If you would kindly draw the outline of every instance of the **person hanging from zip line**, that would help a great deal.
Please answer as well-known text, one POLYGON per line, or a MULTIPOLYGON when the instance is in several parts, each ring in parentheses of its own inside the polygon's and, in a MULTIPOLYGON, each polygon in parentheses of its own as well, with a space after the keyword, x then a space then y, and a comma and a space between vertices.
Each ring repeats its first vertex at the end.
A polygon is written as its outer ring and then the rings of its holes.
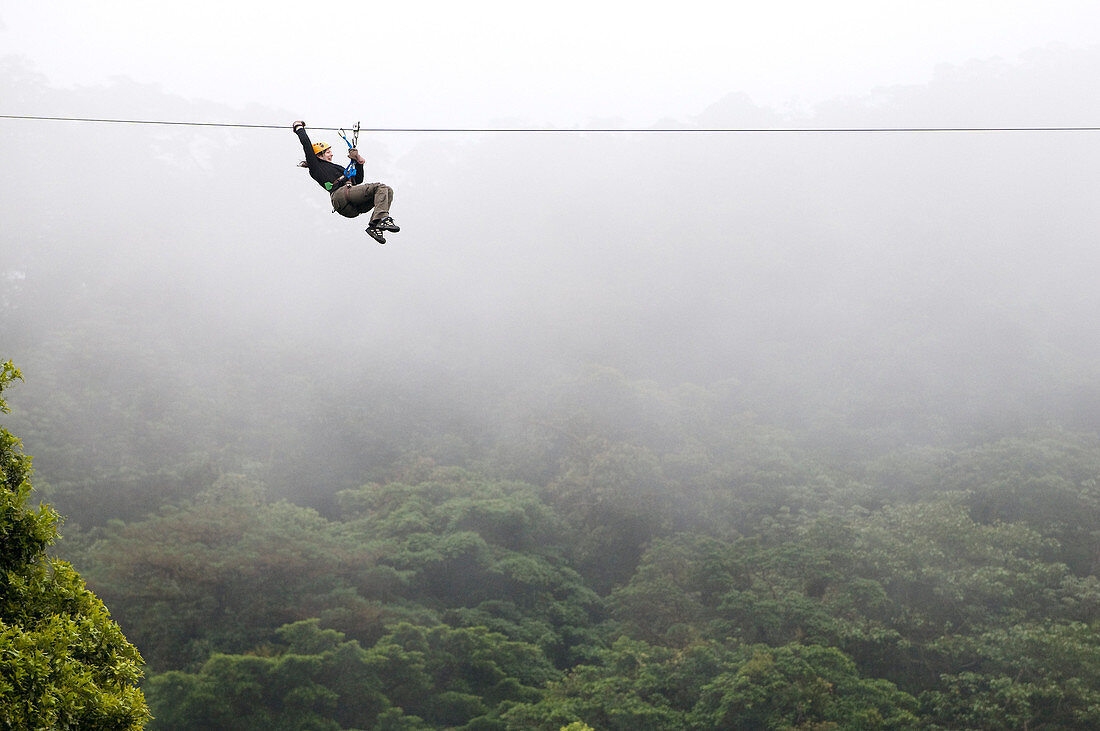
POLYGON ((344 168, 333 162, 333 149, 325 142, 311 142, 303 121, 294 121, 292 129, 301 141, 306 158, 299 166, 307 168, 312 179, 328 191, 334 211, 345 217, 352 218, 373 211, 366 233, 382 245, 386 243, 384 232, 400 232, 399 228, 390 216, 390 207, 394 193, 390 186, 380 183, 364 183, 363 165, 365 161, 350 141, 348 154, 351 164, 344 168))

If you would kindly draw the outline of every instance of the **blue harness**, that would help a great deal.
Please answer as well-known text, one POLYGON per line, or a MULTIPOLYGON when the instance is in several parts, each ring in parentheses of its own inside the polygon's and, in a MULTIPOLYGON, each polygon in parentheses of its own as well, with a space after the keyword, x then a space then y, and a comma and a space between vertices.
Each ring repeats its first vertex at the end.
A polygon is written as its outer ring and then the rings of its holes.
MULTIPOLYGON (((349 151, 355 149, 361 123, 357 122, 353 129, 353 135, 350 142, 343 129, 339 129, 339 134, 348 146, 349 151)), ((352 159, 343 171, 343 177, 351 184, 357 172, 356 162, 352 159)))

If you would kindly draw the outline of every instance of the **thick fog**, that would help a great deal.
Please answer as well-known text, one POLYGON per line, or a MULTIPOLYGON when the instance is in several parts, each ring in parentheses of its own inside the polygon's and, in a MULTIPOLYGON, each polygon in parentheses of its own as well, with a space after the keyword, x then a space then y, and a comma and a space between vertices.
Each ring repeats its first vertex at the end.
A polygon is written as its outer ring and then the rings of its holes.
MULTIPOLYGON (((26 64, 8 60, 0 84, 5 109, 111 118, 117 109, 141 109, 145 119, 285 123, 285 131, 1 120, 0 355, 22 367, 27 381, 11 399, 15 430, 35 455, 35 410, 50 402, 91 455, 112 432, 183 455, 215 449, 226 433, 274 453, 299 450, 299 479, 325 480, 326 456, 260 433, 274 421, 305 423, 333 449, 369 453, 372 429, 408 429, 411 447, 422 430, 502 429, 547 382, 600 367, 661 384, 727 385, 758 418, 835 436, 839 430, 933 440, 950 423, 955 431, 1097 426, 1098 310, 1100 132, 496 134, 362 133, 367 177, 396 189, 392 214, 403 229, 381 247, 363 233, 367 220, 335 216, 324 193, 296 164, 302 155, 289 123, 352 124, 350 120, 313 119, 309 109, 229 108, 121 80, 107 86, 55 89, 26 64), (165 433, 112 421, 115 405, 136 400, 165 433), (181 440, 173 416, 194 410, 209 418, 181 440)), ((1014 63, 993 60, 940 68, 930 84, 880 89, 866 98, 837 99, 796 117, 758 106, 736 91, 681 119, 653 119, 662 128, 1086 125, 1100 119, 1100 103, 1083 82, 1100 74, 1100 52, 1047 49, 1014 63)), ((46 455, 37 464, 47 483, 58 466, 46 455)), ((334 132, 312 132, 342 150, 334 132)))

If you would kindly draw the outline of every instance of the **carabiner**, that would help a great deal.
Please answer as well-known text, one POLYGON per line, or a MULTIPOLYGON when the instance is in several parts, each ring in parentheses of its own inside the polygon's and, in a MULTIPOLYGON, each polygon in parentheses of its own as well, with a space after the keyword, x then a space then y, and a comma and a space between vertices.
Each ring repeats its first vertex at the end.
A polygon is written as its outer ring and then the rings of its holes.
POLYGON ((343 129, 339 129, 339 136, 343 139, 350 149, 355 149, 360 128, 360 124, 358 121, 353 129, 353 138, 349 141, 343 129))

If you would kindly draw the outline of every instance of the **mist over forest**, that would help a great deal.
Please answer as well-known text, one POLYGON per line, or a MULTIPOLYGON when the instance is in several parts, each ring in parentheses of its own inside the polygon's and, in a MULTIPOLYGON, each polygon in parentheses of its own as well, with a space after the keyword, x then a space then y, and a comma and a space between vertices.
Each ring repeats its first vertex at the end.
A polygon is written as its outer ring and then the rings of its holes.
MULTIPOLYGON (((1096 232, 1097 151, 1087 134, 639 135, 447 136, 392 140, 411 149, 391 159, 386 135, 362 134, 369 178, 387 180, 397 191, 393 212, 405 230, 383 249, 367 239, 356 222, 338 218, 299 168, 293 135, 259 131, 9 121, 4 126, 6 229, 3 249, 5 350, 30 375, 15 413, 43 481, 53 483, 93 464, 57 465, 34 443, 24 412, 47 398, 71 397, 55 417, 69 444, 93 451, 138 425, 115 422, 124 405, 140 398, 148 420, 165 426, 159 455, 171 461, 235 435, 255 440, 249 458, 288 448, 262 433, 276 423, 311 433, 352 412, 379 430, 486 437, 547 383, 596 365, 662 384, 727 384, 743 408, 765 421, 829 436, 893 433, 892 443, 964 439, 1051 425, 1091 428, 1096 424, 1096 232), (371 400, 402 394, 396 413, 377 413, 371 400)), ((1016 68, 995 61, 942 70, 930 86, 882 90, 873 98, 827 104, 809 124, 1054 125, 1096 117, 1095 100, 1058 94, 1097 55, 1049 51, 1016 68)), ((308 110, 225 110, 120 82, 106 89, 54 90, 9 61, 4 96, 50 116, 78 107, 90 117, 139 106, 149 119, 292 119, 308 110)), ((681 125, 727 127, 799 124, 733 94, 681 125)), ((119 444, 102 469, 149 457, 119 444)), ((281 486, 308 499, 312 485, 281 486)))
MULTIPOLYGON (((1008 554, 1063 567, 1062 585, 1091 586, 1073 601, 1031 604, 1003 626, 1062 617, 1069 628, 1096 627, 1094 587, 1100 544, 1083 521, 1097 512, 1100 457, 1100 287, 1100 147, 1093 132, 360 134, 367 177, 396 189, 392 213, 403 229, 381 247, 364 235, 365 220, 339 218, 303 170, 290 122, 351 125, 356 120, 312 120, 308 109, 228 108, 121 79, 106 87, 54 88, 17 58, 5 58, 0 91, 6 107, 43 115, 116 118, 122 109, 148 119, 287 124, 284 130, 1 121, 0 360, 12 359, 26 379, 7 395, 12 410, 4 422, 34 458, 36 493, 66 517, 57 554, 74 561, 156 673, 200 673, 212 652, 247 653, 266 641, 298 648, 281 623, 321 618, 322 609, 290 603, 243 628, 196 640, 198 623, 161 645, 153 621, 118 573, 127 540, 209 502, 255 496, 268 508, 377 531, 403 489, 424 505, 479 499, 478 478, 495 501, 522 495, 539 537, 559 547, 554 571, 577 572, 588 617, 572 636, 554 619, 555 640, 541 644, 545 674, 521 682, 534 689, 598 656, 576 650, 603 631, 602 652, 625 652, 612 635, 665 647, 698 647, 706 619, 730 622, 717 637, 782 648, 807 638, 850 655, 864 678, 884 678, 917 701, 880 702, 880 727, 906 727, 917 715, 948 728, 978 728, 945 699, 971 697, 928 679, 957 672, 950 663, 924 670, 875 654, 843 633, 734 631, 734 600, 708 606, 707 589, 681 591, 699 607, 674 609, 684 625, 642 616, 641 585, 673 562, 757 535, 756 551, 813 539, 815 529, 784 522, 861 514, 836 535, 903 523, 922 543, 921 521, 952 503, 1008 554), (916 520, 889 512, 946 493, 957 496, 916 520), (460 485, 446 500, 419 484, 460 485), (916 715, 888 716, 888 704, 916 715)), ((888 88, 794 113, 762 108, 736 92, 683 119, 652 121, 655 128, 1072 126, 1100 119, 1100 102, 1081 82, 1100 74, 1100 52, 1051 47, 1012 63, 993 59, 940 68, 927 85, 888 88)), ((356 625, 350 603, 320 622, 371 648, 399 619, 424 627, 476 627, 471 586, 407 594, 413 564, 393 563, 393 589, 362 589, 378 579, 347 580, 378 613, 356 625)), ((535 691, 515 697, 510 728, 552 728, 594 718, 576 709, 543 713, 535 691)), ((418 710, 428 727, 461 727, 478 713, 418 710)), ((166 718, 184 707, 162 681, 155 695, 166 718)), ((696 727, 736 727, 733 716, 712 715, 696 727)), ((829 597, 795 580, 807 603, 829 597)), ((377 708, 410 708, 390 692, 377 708)), ((310 135, 342 147, 334 132, 310 135)), ((369 129, 369 108, 352 112, 369 129)))

